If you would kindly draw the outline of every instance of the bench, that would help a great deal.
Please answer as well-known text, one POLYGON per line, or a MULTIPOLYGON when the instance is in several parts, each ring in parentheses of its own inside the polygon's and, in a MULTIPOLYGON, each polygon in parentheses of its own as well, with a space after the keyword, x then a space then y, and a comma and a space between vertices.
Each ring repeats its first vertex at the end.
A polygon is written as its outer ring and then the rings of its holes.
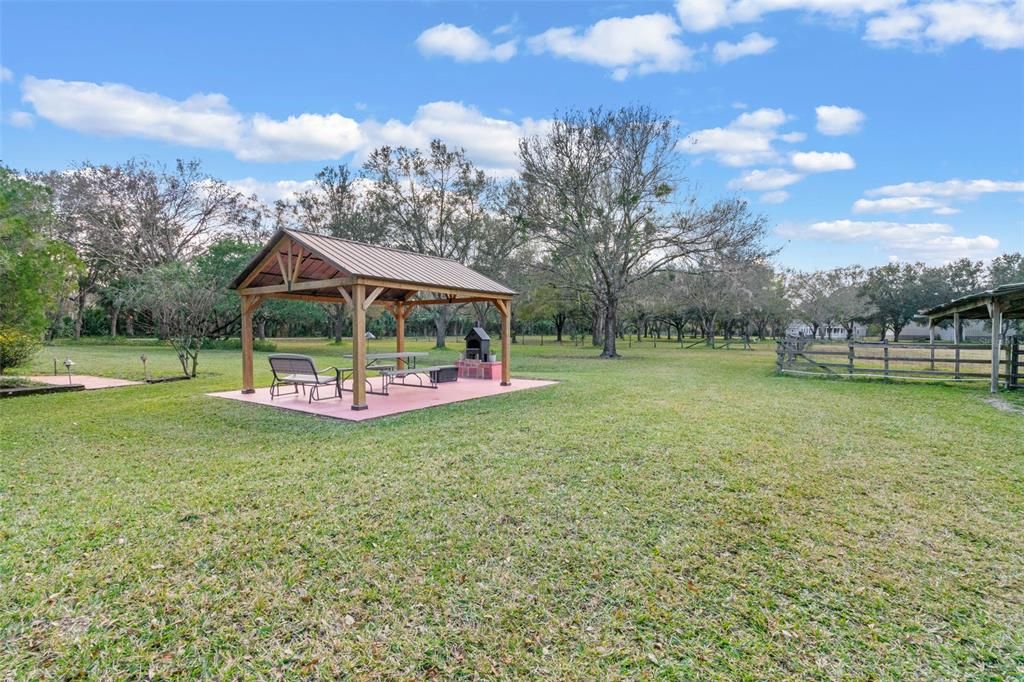
POLYGON ((437 366, 422 368, 391 369, 381 371, 379 375, 383 376, 384 392, 387 396, 389 386, 396 385, 436 389, 438 384, 457 380, 457 367, 452 365, 446 366, 437 366), (411 377, 417 378, 417 383, 412 383, 407 380, 411 377), (425 378, 428 383, 423 383, 425 378))
POLYGON ((341 390, 341 368, 331 367, 318 370, 312 357, 298 354, 274 354, 269 356, 269 360, 273 376, 270 394, 271 399, 281 395, 280 386, 293 386, 293 394, 299 394, 300 387, 304 395, 309 386, 309 402, 342 397, 341 390), (319 387, 334 385, 334 395, 322 399, 319 394, 319 387), (326 373, 333 372, 333 376, 326 373))

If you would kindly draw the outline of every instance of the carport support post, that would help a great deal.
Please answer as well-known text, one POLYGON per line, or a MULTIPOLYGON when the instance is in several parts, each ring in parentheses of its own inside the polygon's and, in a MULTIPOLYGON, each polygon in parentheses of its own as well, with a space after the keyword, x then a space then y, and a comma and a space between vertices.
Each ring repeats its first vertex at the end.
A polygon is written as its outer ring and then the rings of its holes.
POLYGON ((258 304, 258 298, 254 296, 241 295, 241 326, 242 366, 242 377, 243 383, 242 394, 254 394, 253 353, 253 313, 258 304))
POLYGON ((352 316, 353 326, 352 349, 353 363, 352 378, 353 384, 352 389, 353 401, 351 410, 367 410, 366 397, 366 360, 365 311, 364 307, 365 297, 365 285, 356 283, 352 288, 351 296, 352 302, 352 316))
MULTIPOLYGON (((403 301, 399 301, 395 305, 394 311, 396 320, 396 352, 401 353, 405 351, 405 315, 406 313, 403 301)), ((396 359, 396 367, 399 369, 404 369, 405 364, 402 358, 396 359)))
POLYGON ((992 362, 990 391, 995 394, 999 389, 999 384, 1002 326, 1002 312, 999 302, 993 299, 988 304, 992 327, 991 336, 991 362, 992 362))

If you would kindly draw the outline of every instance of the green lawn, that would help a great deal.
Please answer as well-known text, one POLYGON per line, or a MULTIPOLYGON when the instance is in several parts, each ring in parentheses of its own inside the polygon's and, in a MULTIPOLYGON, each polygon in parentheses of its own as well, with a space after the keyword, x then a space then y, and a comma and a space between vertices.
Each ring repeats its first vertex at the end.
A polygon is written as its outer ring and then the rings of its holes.
MULTIPOLYGON (((559 379, 557 386, 426 410, 363 424, 338 422, 203 396, 240 385, 240 356, 227 350, 202 353, 200 380, 0 401, 0 669, 11 678, 395 678, 1004 679, 1024 676, 1024 416, 991 407, 983 388, 776 377, 772 352, 681 350, 668 343, 631 348, 622 361, 596 361, 594 349, 546 344, 513 347, 515 375, 559 379)), ((175 373, 176 360, 169 351, 152 347, 81 345, 43 349, 31 370, 45 371, 70 354, 78 372, 140 379, 144 352, 155 375, 175 373)), ((280 344, 336 363, 344 349, 313 341, 280 344)), ((270 378, 262 355, 256 359, 258 383, 270 378)))

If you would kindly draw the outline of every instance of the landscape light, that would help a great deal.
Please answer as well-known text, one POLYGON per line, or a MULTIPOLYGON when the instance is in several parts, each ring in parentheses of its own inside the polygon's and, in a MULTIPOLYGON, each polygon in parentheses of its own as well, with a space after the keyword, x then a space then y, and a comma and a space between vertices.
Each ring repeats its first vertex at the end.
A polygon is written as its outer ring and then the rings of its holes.
POLYGON ((70 386, 72 383, 71 372, 71 368, 76 364, 68 356, 63 363, 67 370, 69 382, 70 386))

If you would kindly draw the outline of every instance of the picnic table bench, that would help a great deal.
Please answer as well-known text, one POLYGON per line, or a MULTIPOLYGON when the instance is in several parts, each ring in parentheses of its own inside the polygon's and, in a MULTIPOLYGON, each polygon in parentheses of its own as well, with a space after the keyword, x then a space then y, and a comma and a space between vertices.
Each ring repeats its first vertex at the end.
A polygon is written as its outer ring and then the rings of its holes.
POLYGON ((380 372, 381 376, 384 377, 383 386, 384 396, 389 394, 388 388, 393 385, 438 389, 438 383, 442 383, 457 380, 457 367, 453 365, 439 365, 430 367, 421 368, 387 369, 380 372), (415 377, 417 381, 413 384, 407 380, 411 377, 415 377))

